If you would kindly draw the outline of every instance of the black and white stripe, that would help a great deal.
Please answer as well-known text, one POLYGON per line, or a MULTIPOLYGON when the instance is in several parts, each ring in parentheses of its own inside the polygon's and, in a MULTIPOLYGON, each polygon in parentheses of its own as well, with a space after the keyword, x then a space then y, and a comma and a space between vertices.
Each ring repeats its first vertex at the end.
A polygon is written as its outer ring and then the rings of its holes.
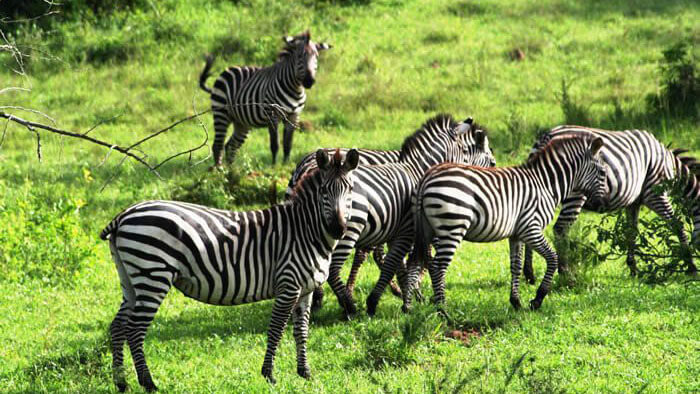
POLYGON ((143 344, 146 331, 172 285, 191 298, 214 305, 234 305, 275 298, 268 333, 267 349, 261 373, 272 382, 274 353, 291 314, 294 322, 294 335, 297 346, 297 368, 300 375, 307 378, 310 374, 306 356, 306 345, 311 291, 326 280, 332 251, 343 234, 351 211, 353 179, 352 173, 358 162, 358 152, 350 151, 344 163, 337 152, 332 159, 321 149, 316 155, 319 169, 308 174, 295 188, 295 195, 289 202, 266 209, 246 212, 232 212, 176 201, 147 201, 133 206, 120 213, 101 233, 101 239, 109 239, 113 259, 117 267, 123 294, 122 304, 110 328, 112 341, 114 382, 121 392, 126 388, 123 367, 123 343, 128 340, 140 384, 149 391, 156 390, 144 357, 143 344))
MULTIPOLYGON (((693 239, 699 243, 700 229, 700 183, 688 165, 692 159, 678 156, 668 149, 648 132, 640 130, 610 131, 577 126, 558 126, 542 136, 534 145, 531 154, 535 154, 553 138, 565 135, 589 135, 600 138, 605 142, 601 152, 602 158, 609 169, 607 183, 609 192, 604 206, 596 206, 587 201, 586 196, 580 193, 573 193, 563 200, 560 214, 554 226, 554 232, 557 237, 564 237, 567 231, 576 220, 582 209, 601 213, 626 209, 630 228, 637 229, 640 206, 644 205, 672 224, 674 213, 667 194, 659 192, 657 186, 669 179, 680 177, 685 183, 685 196, 688 202, 694 205, 694 224, 693 239)), ((635 232, 629 232, 627 262, 632 274, 636 274, 635 253, 635 232)), ((534 283, 534 274, 532 266, 532 250, 526 247, 524 269, 525 276, 530 283, 534 283)), ((681 243, 688 246, 688 238, 682 228, 677 227, 677 234, 681 243)), ((686 259, 688 273, 693 273, 697 271, 689 252, 686 259)), ((566 269, 566 262, 559 260, 560 269, 566 269)))
POLYGON ((233 122, 234 132, 225 145, 226 159, 230 164, 252 128, 268 127, 273 164, 279 147, 277 127, 281 120, 284 124, 283 146, 285 162, 287 161, 292 147, 292 140, 298 117, 306 103, 306 89, 311 88, 315 81, 319 51, 332 48, 329 44, 312 42, 309 31, 293 37, 284 37, 285 47, 280 53, 277 62, 271 66, 262 68, 248 66, 230 67, 220 74, 211 89, 205 85, 213 62, 213 57, 208 58, 205 67, 200 76, 200 87, 211 95, 212 109, 214 119, 215 135, 212 150, 216 166, 222 165, 224 143, 229 125, 233 122))
MULTIPOLYGON (((542 255, 547 261, 547 271, 534 299, 529 303, 533 309, 539 308, 550 287, 557 265, 557 255, 543 236, 544 227, 552 220, 556 206, 574 190, 579 190, 593 200, 600 200, 605 194, 606 169, 598 153, 603 144, 603 139, 586 136, 566 136, 552 139, 548 145, 522 165, 515 167, 486 169, 454 164, 445 164, 432 168, 425 176, 418 187, 415 198, 416 248, 417 261, 409 261, 409 290, 415 287, 419 269, 426 260, 431 242, 435 244, 437 254, 428 267, 434 290, 434 301, 444 303, 445 273, 461 241, 491 242, 509 238, 510 246, 512 284, 510 300, 515 309, 520 307, 519 290, 522 244, 526 244, 542 255)), ((404 301, 410 303, 410 291, 404 301)))
POLYGON ((471 120, 458 125, 449 115, 438 115, 427 122, 403 143, 398 163, 379 165, 359 166, 355 173, 355 186, 353 194, 353 208, 347 231, 334 252, 329 277, 329 283, 347 316, 356 312, 354 301, 340 278, 340 270, 353 248, 360 250, 388 243, 390 247, 382 269, 381 277, 368 301, 368 313, 373 313, 380 296, 386 286, 403 263, 403 259, 410 250, 413 243, 413 225, 410 213, 411 196, 418 182, 426 170, 434 165, 445 162, 461 162, 487 166, 494 162, 485 132, 472 127, 471 120))
MULTIPOLYGON (((384 245, 373 246, 362 250, 356 250, 352 266, 347 283, 347 289, 350 294, 354 292, 355 281, 360 268, 369 253, 373 254, 374 260, 380 267, 384 260, 384 245)), ((375 165, 391 163, 395 163, 399 162, 400 150, 383 150, 357 149, 360 153, 360 165, 375 165)), ((285 199, 289 199, 298 181, 307 173, 316 168, 315 153, 310 153, 302 158, 297 165, 289 180, 285 195, 285 199)), ((322 305, 322 300, 324 296, 323 287, 319 287, 314 292, 312 306, 313 311, 320 309, 322 305)), ((392 280, 391 284, 393 293, 400 295, 400 291, 397 285, 392 280)), ((341 155, 345 155, 349 149, 340 148, 341 155)), ((326 152, 330 152, 333 148, 326 148, 326 152)))

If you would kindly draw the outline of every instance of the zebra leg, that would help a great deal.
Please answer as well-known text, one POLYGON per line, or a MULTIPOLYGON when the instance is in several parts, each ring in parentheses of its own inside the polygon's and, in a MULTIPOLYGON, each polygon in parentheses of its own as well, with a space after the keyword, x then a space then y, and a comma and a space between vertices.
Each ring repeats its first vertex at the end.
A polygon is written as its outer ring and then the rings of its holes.
POLYGON ((213 116, 214 120, 214 126, 215 132, 214 141, 212 147, 212 154, 214 158, 214 166, 222 166, 223 150, 228 128, 231 122, 230 120, 224 111, 215 111, 213 116))
POLYGON ((286 163, 289 159, 290 153, 292 148, 294 131, 295 131, 297 118, 297 114, 295 113, 289 115, 284 122, 283 147, 284 156, 282 160, 286 163))
POLYGON ((323 304, 324 292, 323 287, 322 285, 316 288, 315 288, 312 294, 312 299, 311 308, 312 312, 315 312, 321 309, 323 304))
POLYGON ((535 284, 535 276, 533 267, 532 263, 533 257, 533 251, 531 247, 525 246, 525 251, 523 267, 523 274, 525 278, 527 283, 531 284, 535 284))
POLYGON ((524 242, 536 251, 546 260, 547 266, 544 277, 536 293, 536 297, 530 301, 530 308, 536 310, 540 308, 543 300, 550 291, 553 276, 557 270, 558 264, 558 257, 556 252, 551 247, 540 230, 539 229, 536 233, 525 236, 521 238, 524 242))
MULTIPOLYGON (((331 264, 329 270, 328 283, 335 294, 338 300, 340 306, 343 310, 344 317, 348 319, 357 312, 357 309, 353 299, 352 295, 342 281, 340 274, 343 265, 347 259, 352 248, 355 244, 355 240, 344 237, 333 252, 331 264)), ((350 234, 350 232, 346 232, 346 237, 350 234)))
POLYGON ((128 319, 127 338, 132 357, 137 374, 139 383, 148 393, 157 390, 147 365, 143 349, 144 340, 147 330, 151 323, 159 307, 166 295, 170 285, 169 283, 167 288, 148 286, 148 290, 142 290, 138 287, 134 287, 136 299, 133 311, 128 319))
MULTIPOLYGON (((380 271, 385 259, 384 250, 384 246, 380 245, 373 249, 373 258, 380 271)), ((395 296, 401 298, 402 296, 402 292, 398 284, 393 280, 390 283, 391 292, 395 296)))
POLYGON ((133 308, 133 297, 130 302, 125 296, 120 307, 120 308, 110 326, 110 331, 112 354, 112 367, 113 381, 120 392, 124 392, 127 387, 123 365, 123 346, 126 340, 126 330, 128 322, 128 318, 133 308))
POLYGON ((298 301, 300 293, 298 289, 286 291, 279 291, 273 307, 268 332, 267 347, 262 368, 262 375, 273 385, 276 381, 273 376, 274 362, 274 357, 282 335, 294 307, 298 301))
MULTIPOLYGON (((555 237, 555 246, 557 246, 558 262, 558 269, 559 273, 568 272, 568 261, 566 261, 566 249, 563 254, 560 246, 561 246, 571 226, 577 219, 588 197, 581 195, 574 195, 574 196, 567 198, 563 201, 561 210, 553 229, 555 237)), ((534 274, 533 276, 533 284, 534 282, 534 274)))
MULTIPOLYGON (((384 263, 381 268, 381 272, 380 277, 366 301, 368 316, 374 316, 378 302, 386 287, 397 272, 400 265, 403 265, 403 260, 410 250, 413 242, 410 236, 394 239, 390 245, 388 254, 384 263)), ((406 285, 404 280, 400 285, 406 285)))
POLYGON ((366 249, 356 249, 355 254, 349 276, 346 285, 348 293, 352 295, 354 292, 355 285, 356 283, 357 275, 361 266, 365 260, 367 256, 368 252, 366 249))
POLYGON ((510 255, 511 285, 510 304, 517 310, 521 308, 520 296, 519 293, 519 283, 521 267, 521 259, 523 243, 516 237, 512 237, 509 239, 510 255))
POLYGON ((278 127, 278 123, 275 121, 270 121, 270 125, 268 127, 269 135, 269 139, 270 149, 272 157, 272 164, 276 164, 276 158, 279 147, 278 127))
POLYGON ((436 253, 435 257, 430 264, 428 269, 431 279, 433 290, 433 296, 431 300, 434 304, 439 305, 444 304, 445 300, 445 277, 446 271, 452 260, 454 255, 466 232, 466 228, 459 228, 454 232, 441 236, 435 244, 436 249, 436 253))
POLYGON ((640 206, 638 203, 634 203, 626 208, 627 218, 627 227, 625 235, 628 250, 627 251, 627 255, 626 262, 629 268, 631 276, 636 276, 638 272, 635 259, 636 251, 636 240, 638 232, 638 221, 640 206))
POLYGON ((685 232, 681 221, 675 216, 673 208, 669 201, 667 196, 665 194, 661 195, 654 195, 646 200, 645 204, 667 222, 671 228, 677 235, 682 247, 682 257, 686 265, 686 274, 693 275, 697 273, 697 268, 693 262, 692 253, 689 244, 689 238, 685 232))
POLYGON ((310 378, 310 368, 307 361, 306 346, 308 337, 310 308, 311 298, 311 293, 300 296, 292 316, 294 327, 294 336, 296 344, 297 356, 297 373, 302 377, 306 379, 310 378))
POLYGON ((238 123, 234 123, 234 131, 232 135, 227 142, 225 146, 225 160, 228 165, 233 162, 238 151, 244 142, 250 130, 248 127, 238 123))

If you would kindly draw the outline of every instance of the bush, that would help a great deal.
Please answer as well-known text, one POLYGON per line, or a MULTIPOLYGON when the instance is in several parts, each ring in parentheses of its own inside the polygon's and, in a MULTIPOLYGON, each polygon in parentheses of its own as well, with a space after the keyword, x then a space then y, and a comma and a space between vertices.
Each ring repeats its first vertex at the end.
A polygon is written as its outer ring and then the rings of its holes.
POLYGON ((697 261, 700 257, 700 252, 691 242, 688 250, 681 244, 676 234, 678 229, 682 228, 688 233, 692 228, 692 222, 691 205, 683 200, 683 182, 676 180, 672 180, 658 186, 658 192, 667 191, 671 199, 677 219, 670 227, 667 222, 656 215, 650 216, 640 215, 638 229, 630 228, 627 222, 627 218, 624 212, 613 213, 605 216, 598 232, 598 242, 606 244, 606 248, 601 254, 603 258, 619 258, 627 255, 627 238, 631 230, 636 238, 636 246, 635 255, 637 266, 637 276, 644 282, 650 284, 660 284, 677 277, 679 273, 684 273, 688 271, 687 257, 691 256, 697 261))
MULTIPOLYGON (((0 206, 0 281, 23 282, 31 280, 40 280, 53 284, 70 286, 75 276, 90 260, 96 258, 96 246, 95 237, 88 236, 80 226, 80 207, 85 204, 81 200, 61 201, 48 208, 43 199, 33 194, 32 184, 27 182, 20 190, 18 195, 14 198, 5 193, 0 206)), ((6 185, 0 183, 0 188, 6 190, 6 185)))
POLYGON ((232 209, 237 206, 239 211, 241 206, 267 206, 282 199, 282 193, 277 189, 278 184, 276 174, 255 171, 251 171, 251 167, 260 168, 260 163, 253 164, 244 156, 240 156, 234 165, 226 166, 221 169, 205 173, 193 182, 188 181, 176 186, 171 195, 172 200, 184 201, 222 209, 232 209))
POLYGON ((682 40, 663 52, 663 58, 659 67, 662 79, 662 85, 657 94, 652 94, 647 97, 647 101, 651 110, 656 112, 675 116, 690 117, 696 118, 700 117, 700 80, 698 76, 696 60, 692 52, 692 44, 687 40, 682 40))

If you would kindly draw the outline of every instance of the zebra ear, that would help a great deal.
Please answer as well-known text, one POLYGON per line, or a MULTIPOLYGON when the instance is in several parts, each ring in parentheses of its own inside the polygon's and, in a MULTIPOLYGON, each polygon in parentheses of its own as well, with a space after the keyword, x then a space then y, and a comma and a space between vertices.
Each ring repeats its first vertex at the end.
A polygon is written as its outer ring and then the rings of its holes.
POLYGON ((486 142, 486 133, 482 130, 479 129, 474 132, 474 135, 475 141, 478 147, 482 148, 485 146, 486 142))
POLYGON ((468 133, 471 129, 472 126, 471 123, 462 122, 456 126, 454 130, 454 134, 457 136, 468 133))
POLYGON ((343 165, 343 169, 347 172, 354 170, 358 166, 359 162, 359 153, 357 149, 351 149, 346 155, 346 159, 344 164, 343 165))
POLYGON ((319 169, 324 170, 328 169, 330 161, 329 157, 327 153, 324 149, 319 149, 316 153, 316 159, 317 165, 319 169))
POLYGON ((332 45, 327 43, 316 43, 316 50, 319 51, 327 50, 332 48, 332 45))
POLYGON ((604 144, 602 138, 598 137, 591 142, 591 146, 590 150, 592 155, 595 156, 603 146, 604 144))
POLYGON ((294 41, 294 37, 292 36, 283 36, 282 39, 286 44, 292 44, 294 41))

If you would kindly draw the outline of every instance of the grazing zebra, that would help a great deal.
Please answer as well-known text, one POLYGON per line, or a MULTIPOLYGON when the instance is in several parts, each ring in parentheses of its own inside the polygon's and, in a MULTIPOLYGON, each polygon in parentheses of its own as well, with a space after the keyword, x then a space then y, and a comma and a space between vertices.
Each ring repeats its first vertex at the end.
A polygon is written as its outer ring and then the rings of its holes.
POLYGON ((143 344, 146 331, 169 289, 173 285, 188 297, 213 305, 234 305, 275 298, 268 333, 267 349, 261 373, 274 384, 273 365, 275 352, 290 315, 294 323, 294 335, 297 347, 297 373, 306 379, 311 375, 306 356, 310 299, 313 289, 326 280, 332 251, 344 232, 351 211, 353 179, 352 173, 358 163, 358 151, 350 151, 343 163, 338 152, 331 160, 323 149, 317 152, 318 170, 311 172, 298 183, 291 201, 267 209, 247 212, 233 212, 173 201, 148 201, 137 204, 120 213, 100 234, 101 239, 109 239, 112 256, 118 271, 123 294, 122 304, 110 327, 113 357, 113 377, 119 391, 127 389, 123 368, 123 343, 128 341, 140 384, 148 391, 156 390, 144 357, 143 344))
POLYGON ((403 264, 403 258, 410 250, 413 243, 413 226, 410 212, 411 196, 423 173, 433 165, 449 161, 471 163, 477 165, 488 165, 494 161, 488 146, 488 139, 485 133, 472 127, 471 120, 458 125, 450 115, 438 115, 428 120, 412 135, 406 138, 402 145, 399 163, 369 166, 359 166, 355 173, 355 187, 353 193, 353 209, 346 233, 334 251, 328 281, 337 297, 346 317, 356 313, 355 303, 340 278, 340 270, 353 248, 360 250, 386 243, 390 246, 382 271, 380 279, 368 300, 368 313, 372 314, 381 294, 396 272, 403 264))
POLYGON ((550 247, 543 234, 544 229, 553 217, 556 206, 574 190, 579 190, 589 196, 591 202, 599 201, 604 197, 606 169, 598 153, 603 145, 603 139, 589 136, 567 136, 553 139, 539 152, 528 159, 527 163, 515 167, 486 169, 454 164, 445 164, 432 168, 425 176, 418 187, 414 203, 416 230, 416 261, 409 260, 409 277, 405 299, 407 309, 410 305, 410 294, 416 283, 418 269, 426 260, 430 243, 434 241, 437 254, 428 267, 434 291, 433 300, 437 303, 444 303, 445 273, 461 240, 488 242, 509 238, 512 281, 510 301, 515 309, 520 308, 519 283, 522 243, 529 245, 547 260, 547 270, 535 297, 530 303, 531 309, 538 309, 549 291, 552 279, 557 267, 557 255, 550 247))
POLYGON ((212 108, 215 130, 215 136, 212 150, 216 166, 221 166, 225 139, 229 125, 233 122, 234 132, 225 145, 227 163, 232 163, 236 153, 245 140, 251 128, 268 127, 272 157, 272 162, 275 163, 278 149, 278 122, 284 121, 283 149, 284 153, 284 162, 288 160, 292 145, 293 135, 298 117, 304 107, 306 100, 305 89, 311 88, 315 81, 319 51, 330 49, 331 45, 324 43, 316 43, 311 40, 309 31, 299 35, 284 37, 285 47, 279 54, 277 62, 271 66, 262 68, 248 66, 230 67, 220 74, 211 89, 204 84, 209 77, 214 58, 209 55, 199 80, 200 87, 211 95, 212 108))
MULTIPOLYGON (((700 243, 700 181, 692 174, 692 170, 688 165, 692 159, 678 156, 669 150, 648 132, 639 130, 611 131, 575 126, 558 126, 542 136, 534 145, 531 154, 535 154, 553 138, 564 135, 578 135, 589 134, 601 138, 604 142, 602 157, 609 170, 607 182, 609 192, 606 206, 592 206, 587 201, 586 196, 580 193, 573 193, 563 200, 561 212, 554 226, 554 233, 559 238, 564 237, 567 231, 583 209, 598 212, 610 212, 626 208, 629 226, 632 230, 637 228, 638 216, 641 205, 645 205, 671 224, 674 216, 674 212, 666 193, 659 193, 656 187, 663 182, 674 177, 681 177, 686 183, 685 189, 687 201, 695 204, 693 240, 700 243)), ((636 232, 629 232, 627 263, 632 275, 636 275, 635 252, 636 232)), ((529 283, 534 283, 534 274, 532 266, 532 250, 526 246, 524 266, 524 274, 529 283)), ((688 239, 682 227, 675 228, 681 243, 688 248, 688 239)), ((688 274, 697 272, 689 252, 685 258, 688 274)), ((566 270, 566 262, 559 259, 559 270, 566 270)), ((681 150, 674 153, 686 152, 681 150)))

